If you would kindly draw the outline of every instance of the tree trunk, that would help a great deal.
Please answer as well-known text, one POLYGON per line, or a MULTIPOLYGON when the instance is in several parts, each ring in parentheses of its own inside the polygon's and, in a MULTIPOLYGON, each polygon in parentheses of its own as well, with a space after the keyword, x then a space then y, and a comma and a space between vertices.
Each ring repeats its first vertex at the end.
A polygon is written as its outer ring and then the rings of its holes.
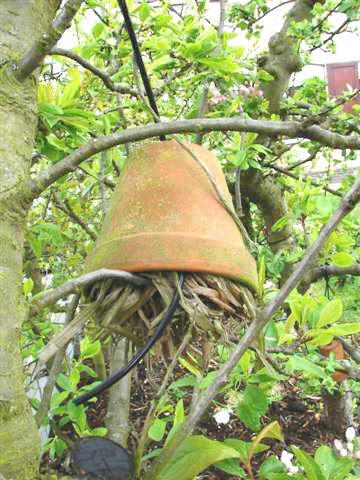
POLYGON ((347 428, 353 425, 354 421, 353 417, 352 400, 351 390, 348 390, 344 395, 340 391, 336 391, 331 394, 328 392, 323 392, 323 398, 325 410, 325 416, 327 424, 327 428, 331 431, 339 435, 343 435, 347 428))
POLYGON ((32 77, 21 83, 14 79, 14 65, 53 18, 59 0, 1 0, 0 17, 0 121, 1 129, 0 164, 0 334, 0 472, 5 479, 28 480, 37 478, 39 462, 40 446, 36 425, 25 393, 22 362, 19 345, 21 326, 26 314, 26 307, 22 291, 23 248, 26 217, 29 205, 26 201, 25 191, 29 175, 37 121, 36 106, 36 79, 32 77))

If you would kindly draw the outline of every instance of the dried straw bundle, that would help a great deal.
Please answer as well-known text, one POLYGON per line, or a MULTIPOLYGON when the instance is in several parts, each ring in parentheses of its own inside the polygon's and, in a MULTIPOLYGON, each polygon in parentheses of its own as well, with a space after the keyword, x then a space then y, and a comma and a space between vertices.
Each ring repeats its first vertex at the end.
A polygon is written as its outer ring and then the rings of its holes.
MULTIPOLYGON (((117 335, 128 338, 136 344, 143 344, 146 338, 151 335, 167 308, 178 284, 178 274, 174 272, 157 272, 143 275, 151 280, 149 286, 141 289, 131 285, 121 285, 115 280, 105 280, 94 285, 86 294, 86 298, 94 308, 96 320, 96 337, 103 340, 110 335, 117 335)), ((172 336, 177 344, 189 323, 193 324, 196 329, 215 337, 227 340, 229 331, 235 332, 233 327, 246 324, 249 318, 249 313, 245 305, 248 292, 245 288, 232 280, 208 274, 187 273, 185 279, 184 287, 180 292, 180 299, 179 306, 172 321, 172 336)))
MULTIPOLYGON (((171 301, 175 288, 178 288, 178 274, 173 271, 142 274, 149 279, 149 286, 141 288, 110 279, 97 282, 84 292, 85 301, 78 315, 41 350, 39 357, 39 366, 45 365, 59 349, 67 345, 86 325, 92 338, 104 340, 108 337, 126 337, 137 346, 142 346, 147 338, 151 336, 171 301)), ((167 331, 166 340, 176 344, 180 343, 189 324, 193 325, 193 332, 201 335, 225 341, 235 339, 240 327, 245 325, 253 315, 252 309, 253 299, 248 289, 229 279, 208 274, 187 273, 184 286, 180 292, 180 302, 171 323, 171 332, 167 331)), ((170 354, 172 345, 167 346, 170 354)))

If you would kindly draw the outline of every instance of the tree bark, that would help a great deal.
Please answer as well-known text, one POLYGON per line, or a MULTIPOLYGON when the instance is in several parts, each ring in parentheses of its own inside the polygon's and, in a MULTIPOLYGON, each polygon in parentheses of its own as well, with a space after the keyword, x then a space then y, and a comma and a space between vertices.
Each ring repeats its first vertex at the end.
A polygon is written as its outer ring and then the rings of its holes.
MULTIPOLYGON (((109 436, 112 440, 120 444, 125 448, 127 447, 128 436, 130 432, 129 419, 131 384, 131 373, 120 381, 109 390, 109 397, 108 410, 105 421, 109 436)), ((126 338, 121 338, 119 342, 112 345, 112 349, 110 361, 110 376, 117 371, 126 366, 131 355, 131 349, 129 342, 126 338)))
POLYGON ((59 0, 2 0, 0 12, 0 124, 2 128, 0 154, 0 308, 0 472, 5 479, 30 480, 38 477, 40 446, 37 428, 25 393, 22 362, 19 345, 21 326, 26 314, 26 306, 22 291, 23 253, 26 217, 29 206, 24 200, 24 191, 28 182, 37 121, 36 104, 37 79, 33 76, 21 83, 14 78, 14 66, 26 49, 51 21, 59 4, 59 0))

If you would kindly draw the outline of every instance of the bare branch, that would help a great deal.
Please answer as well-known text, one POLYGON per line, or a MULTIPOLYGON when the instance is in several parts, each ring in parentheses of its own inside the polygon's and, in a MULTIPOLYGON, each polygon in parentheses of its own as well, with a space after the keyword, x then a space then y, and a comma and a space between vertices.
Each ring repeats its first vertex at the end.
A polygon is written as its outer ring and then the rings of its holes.
POLYGON ((148 285, 149 281, 146 279, 138 275, 123 271, 107 269, 104 268, 85 274, 62 285, 52 290, 43 292, 34 297, 31 307, 31 314, 35 314, 43 308, 51 304, 55 303, 60 299, 72 293, 76 293, 80 292, 82 288, 93 283, 97 282, 106 278, 114 278, 134 285, 140 287, 148 285))
POLYGON ((246 331, 241 340, 230 355, 229 359, 220 369, 215 379, 199 398, 186 420, 169 443, 165 446, 157 462, 145 478, 148 480, 154 480, 159 477, 160 473, 169 462, 180 445, 192 431, 206 410, 221 388, 226 382, 228 376, 245 352, 259 335, 263 328, 286 299, 290 293, 297 285, 300 281, 309 267, 314 261, 332 232, 340 222, 355 206, 360 199, 360 177, 345 196, 339 207, 330 219, 323 227, 314 243, 308 250, 296 269, 288 279, 275 297, 264 307, 258 312, 257 317, 246 331))
POLYGON ((193 133, 219 131, 236 131, 253 132, 270 136, 284 136, 290 138, 306 138, 334 148, 360 149, 360 136, 356 135, 346 136, 326 130, 316 125, 305 127, 299 122, 291 122, 256 120, 234 117, 232 118, 204 119, 196 119, 157 123, 145 126, 129 128, 121 132, 92 139, 86 144, 73 152, 54 165, 43 171, 35 179, 30 181, 29 188, 29 197, 34 198, 59 178, 64 175, 76 169, 78 165, 95 154, 118 145, 143 140, 154 137, 179 133, 193 133))
POLYGON ((36 41, 20 62, 17 69, 16 74, 17 79, 21 81, 25 80, 41 63, 47 54, 56 44, 60 39, 65 31, 69 28, 73 19, 80 8, 83 0, 66 0, 65 4, 58 14, 47 32, 42 35, 40 40, 36 41))
POLYGON ((96 76, 101 79, 105 86, 111 91, 123 94, 128 94, 137 97, 138 95, 137 91, 125 85, 120 84, 116 83, 112 80, 110 75, 106 72, 99 69, 80 56, 74 52, 61 48, 56 47, 50 50, 49 54, 54 55, 64 56, 76 62, 80 65, 85 69, 90 71, 96 76))
POLYGON ((96 240, 97 236, 96 235, 89 227, 75 212, 72 208, 67 200, 65 200, 65 202, 62 201, 60 196, 58 192, 54 192, 54 196, 55 204, 59 209, 69 216, 71 220, 77 224, 89 235, 92 240, 96 240))

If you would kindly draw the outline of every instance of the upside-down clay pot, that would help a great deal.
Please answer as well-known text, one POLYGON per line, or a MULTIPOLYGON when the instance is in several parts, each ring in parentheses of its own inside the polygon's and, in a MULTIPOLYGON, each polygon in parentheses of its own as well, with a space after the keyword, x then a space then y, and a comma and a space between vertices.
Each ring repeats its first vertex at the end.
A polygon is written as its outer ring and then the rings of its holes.
MULTIPOLYGON (((344 350, 342 345, 339 341, 335 340, 333 340, 330 344, 323 346, 320 347, 320 351, 323 356, 328 357, 329 357, 331 353, 334 353, 337 360, 343 360, 345 357, 344 350)), ((332 376, 333 380, 340 383, 348 378, 348 375, 342 371, 335 371, 332 376)))
MULTIPOLYGON (((162 141, 154 143, 148 143, 135 150, 130 156, 122 172, 102 228, 94 249, 90 254, 86 263, 86 271, 108 268, 136 272, 167 271, 185 271, 209 273, 226 277, 241 282, 254 290, 257 286, 256 263, 246 248, 240 232, 234 221, 219 200, 206 174, 199 165, 185 149, 175 141, 162 141)), ((187 143, 196 156, 207 166, 223 195, 232 206, 231 199, 221 167, 215 155, 201 146, 187 143)))

